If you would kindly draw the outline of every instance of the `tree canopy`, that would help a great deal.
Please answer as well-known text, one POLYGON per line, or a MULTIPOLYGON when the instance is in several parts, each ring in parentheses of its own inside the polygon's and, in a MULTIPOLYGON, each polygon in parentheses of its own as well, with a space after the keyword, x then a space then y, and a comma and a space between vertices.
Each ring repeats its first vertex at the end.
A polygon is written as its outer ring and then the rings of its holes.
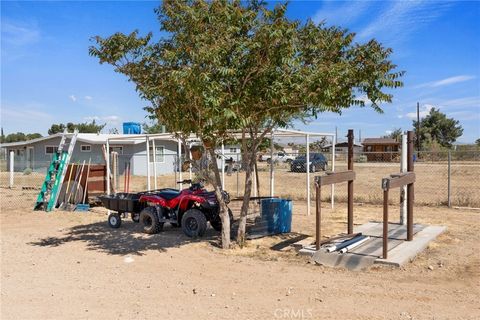
POLYGON ((401 137, 403 133, 403 132, 401 128, 395 128, 393 131, 388 134, 383 136, 383 138, 387 138, 394 139, 399 142, 401 142, 401 137))
MULTIPOLYGON (((271 10, 262 1, 248 1, 164 0, 156 12, 164 38, 154 41, 152 33, 142 37, 137 30, 129 34, 116 33, 106 38, 94 37, 95 44, 89 48, 89 53, 100 61, 114 66, 116 72, 126 75, 135 85, 139 95, 150 103, 146 110, 172 131, 185 136, 193 132, 203 141, 210 153, 214 156, 214 146, 221 140, 225 140, 231 131, 241 131, 243 139, 242 151, 247 162, 244 205, 249 201, 251 182, 250 175, 255 162, 255 154, 266 135, 272 128, 289 126, 295 119, 306 120, 325 111, 339 112, 352 106, 364 107, 368 100, 376 111, 381 112, 381 102, 391 102, 393 96, 385 90, 402 86, 400 79, 404 72, 395 72, 396 66, 389 60, 392 50, 373 40, 363 44, 354 42, 354 34, 341 27, 327 27, 321 24, 291 20, 286 16, 287 4, 278 4, 271 10)), ((215 178, 211 181, 216 189, 221 184, 218 168, 213 168, 215 178)))
POLYGON ((452 118, 448 118, 446 115, 436 108, 432 108, 427 116, 420 120, 420 130, 418 130, 418 125, 417 121, 413 120, 413 126, 415 129, 415 134, 420 137, 421 148, 424 149, 433 143, 437 143, 444 148, 451 148, 453 143, 463 134, 463 129, 458 120, 452 118))
POLYGON ((42 135, 38 133, 24 134, 26 133, 21 132, 13 133, 9 134, 6 136, 3 135, 3 131, 2 129, 1 142, 2 143, 9 143, 14 142, 25 141, 34 139, 42 137, 42 135))
POLYGON ((48 131, 49 136, 50 135, 58 133, 62 133, 66 127, 70 133, 74 131, 74 129, 78 129, 79 133, 98 133, 107 125, 105 124, 97 124, 95 120, 92 120, 92 122, 87 122, 75 124, 70 122, 66 124, 66 125, 62 123, 58 124, 52 124, 52 125, 48 131))

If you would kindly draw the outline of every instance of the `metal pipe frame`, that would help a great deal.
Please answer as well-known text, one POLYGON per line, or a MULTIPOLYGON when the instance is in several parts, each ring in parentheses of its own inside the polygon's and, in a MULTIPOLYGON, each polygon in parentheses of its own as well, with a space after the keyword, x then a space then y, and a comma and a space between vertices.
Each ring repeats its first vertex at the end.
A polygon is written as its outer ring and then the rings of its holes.
MULTIPOLYGON (((330 172, 323 176, 319 176, 315 177, 316 197, 316 250, 318 251, 322 242, 321 239, 321 186, 325 185, 329 185, 333 186, 337 183, 348 182, 348 202, 347 225, 348 223, 347 232, 349 234, 353 234, 353 183, 355 179, 355 173, 353 170, 353 155, 354 133, 351 129, 348 132, 348 153, 347 157, 348 161, 348 170, 341 172, 330 172)), ((332 146, 333 150, 335 149, 335 142, 332 146)), ((333 197, 333 191, 332 193, 332 199, 333 197)))

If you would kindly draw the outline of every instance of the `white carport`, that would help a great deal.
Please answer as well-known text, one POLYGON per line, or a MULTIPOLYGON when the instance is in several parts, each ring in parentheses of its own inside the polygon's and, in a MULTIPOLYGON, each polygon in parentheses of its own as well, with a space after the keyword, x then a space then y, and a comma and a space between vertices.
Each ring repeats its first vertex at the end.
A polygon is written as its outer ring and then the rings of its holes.
MULTIPOLYGON (((152 145, 155 151, 155 140, 161 140, 170 139, 178 142, 177 153, 180 167, 181 151, 181 143, 180 139, 174 137, 173 133, 160 133, 158 134, 150 134, 120 135, 117 137, 111 137, 106 140, 106 147, 107 177, 111 176, 110 163, 110 154, 109 152, 110 142, 141 142, 145 141, 147 146, 152 145)), ((331 137, 332 141, 332 145, 336 145, 336 137, 334 133, 300 131, 296 130, 280 129, 274 129, 270 134, 271 146, 270 150, 271 154, 271 158, 273 158, 273 144, 275 138, 284 137, 304 137, 306 145, 306 157, 310 160, 310 150, 309 146, 311 137, 331 137)), ((307 214, 311 215, 311 185, 310 162, 306 161, 307 166, 306 171, 307 214)), ((151 184, 150 159, 150 148, 146 146, 147 182, 147 189, 152 191, 151 184)), ((272 198, 275 194, 275 172, 274 165, 270 165, 270 195, 272 198)), ((221 172, 222 188, 225 184, 225 167, 224 146, 222 142, 221 148, 222 156, 221 172)), ((335 170, 335 148, 332 148, 331 172, 335 170)), ((156 165, 153 166, 154 185, 154 189, 157 189, 157 180, 156 165)), ((331 206, 334 207, 334 187, 332 184, 331 191, 331 206)), ((110 179, 107 178, 107 193, 110 194, 110 179)), ((187 140, 191 142, 199 140, 193 135, 187 140)), ((179 170, 179 180, 183 180, 183 175, 182 170, 179 170)), ((156 151, 153 154, 153 162, 156 163, 156 151)), ((192 173, 190 166, 189 174, 191 179, 192 173)), ((238 132, 232 135, 239 137, 238 132)))

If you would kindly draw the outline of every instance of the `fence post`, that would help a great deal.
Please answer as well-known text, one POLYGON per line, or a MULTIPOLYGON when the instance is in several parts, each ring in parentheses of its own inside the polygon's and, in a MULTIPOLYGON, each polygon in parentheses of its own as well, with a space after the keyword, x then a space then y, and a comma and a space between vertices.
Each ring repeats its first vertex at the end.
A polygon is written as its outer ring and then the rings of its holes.
MULTIPOLYGON (((400 224, 405 226, 406 222, 407 206, 407 187, 406 185, 400 188, 400 224)), ((402 173, 407 172, 407 134, 403 132, 402 136, 402 140, 401 159, 400 168, 402 173)))
POLYGON ((11 188, 13 188, 14 184, 14 151, 10 151, 10 159, 9 164, 10 168, 9 168, 10 173, 9 186, 11 188))
POLYGON ((449 149, 448 154, 448 175, 447 192, 447 197, 448 207, 451 207, 451 152, 449 149))

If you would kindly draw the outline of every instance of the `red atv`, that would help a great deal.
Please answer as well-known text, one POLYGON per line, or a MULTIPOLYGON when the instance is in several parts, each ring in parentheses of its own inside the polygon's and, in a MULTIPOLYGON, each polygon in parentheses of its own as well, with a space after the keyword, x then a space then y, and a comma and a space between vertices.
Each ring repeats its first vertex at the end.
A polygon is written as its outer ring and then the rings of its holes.
MULTIPOLYGON (((163 225, 167 222, 176 227, 181 226, 183 231, 187 236, 192 237, 203 236, 207 228, 207 220, 216 231, 221 231, 222 225, 219 213, 219 205, 214 192, 206 190, 201 183, 191 183, 192 180, 185 180, 177 183, 190 183, 190 187, 186 189, 180 190, 169 188, 134 194, 119 194, 112 196, 106 196, 100 197, 105 207, 109 209, 118 211, 109 215, 108 221, 110 226, 117 229, 121 224, 120 213, 125 213, 130 212, 133 221, 142 223, 144 232, 150 234, 154 234, 159 232, 163 229, 163 225), (119 202, 123 200, 128 202, 123 205, 119 202)), ((228 205, 230 199, 228 193, 223 191, 224 199, 228 205)), ((231 223, 233 217, 230 209, 228 209, 231 223)))

